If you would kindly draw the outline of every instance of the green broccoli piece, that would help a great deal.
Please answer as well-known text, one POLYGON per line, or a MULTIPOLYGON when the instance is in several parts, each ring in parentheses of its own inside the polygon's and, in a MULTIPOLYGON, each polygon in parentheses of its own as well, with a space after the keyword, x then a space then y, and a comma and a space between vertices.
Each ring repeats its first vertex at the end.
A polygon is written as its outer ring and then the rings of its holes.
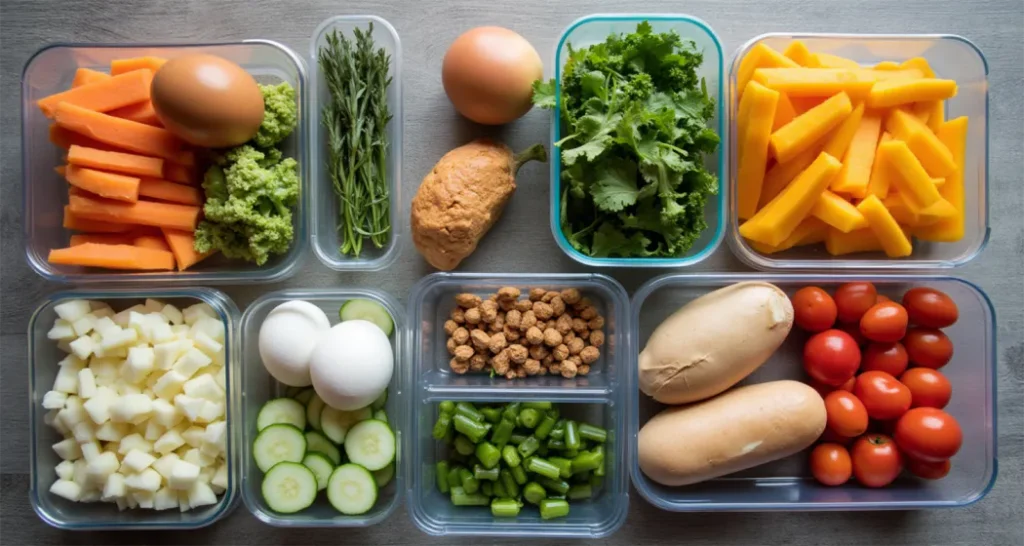
POLYGON ((276 85, 259 85, 260 89, 263 95, 265 111, 263 120, 253 141, 259 148, 271 148, 289 136, 297 126, 298 112, 295 89, 286 82, 276 85))
POLYGON ((279 150, 262 151, 249 144, 230 149, 205 172, 203 186, 206 196, 204 208, 205 220, 199 223, 195 236, 195 249, 200 252, 219 250, 227 257, 244 259, 262 265, 274 254, 287 253, 294 236, 291 208, 297 204, 299 196, 299 183, 297 163, 293 158, 282 158, 279 150))

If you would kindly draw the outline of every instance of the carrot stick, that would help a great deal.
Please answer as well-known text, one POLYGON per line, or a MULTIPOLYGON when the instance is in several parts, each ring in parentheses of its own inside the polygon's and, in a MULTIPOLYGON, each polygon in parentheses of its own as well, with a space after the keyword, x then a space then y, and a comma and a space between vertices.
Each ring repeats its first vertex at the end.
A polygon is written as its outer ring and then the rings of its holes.
POLYGON ((164 167, 163 159, 119 152, 112 152, 74 145, 70 145, 67 159, 70 164, 78 166, 98 169, 143 177, 160 177, 164 167))
POLYGON ((119 244, 132 245, 137 237, 131 233, 86 233, 84 234, 75 234, 71 236, 69 246, 73 247, 88 243, 104 244, 109 245, 121 245, 119 244))
POLYGON ((194 244, 194 233, 164 228, 162 232, 175 258, 179 270, 184 270, 215 253, 217 251, 212 251, 205 253, 199 253, 195 251, 194 244))
POLYGON ((132 270, 173 270, 175 265, 173 253, 166 251, 127 245, 109 245, 93 243, 87 243, 67 248, 50 250, 48 261, 54 264, 132 270))
POLYGON ((140 183, 139 190, 139 195, 145 197, 158 200, 189 205, 201 205, 203 202, 203 194, 198 188, 175 183, 164 180, 149 178, 143 178, 140 183))
POLYGON ((200 214, 200 207, 140 200, 135 203, 126 203, 92 198, 80 195, 69 195, 69 206, 72 213, 76 216, 87 219, 108 222, 144 225, 194 231, 200 214))
POLYGON ((131 231, 135 226, 122 222, 109 222, 89 220, 74 215, 71 211, 70 206, 65 206, 62 226, 66 229, 85 232, 100 233, 121 233, 131 231))
POLYGON ((162 234, 156 233, 158 234, 146 234, 137 236, 130 244, 137 247, 159 250, 170 252, 170 247, 162 234))
POLYGON ((152 56, 145 56, 133 58, 116 59, 111 62, 111 74, 116 75, 133 71, 147 69, 154 72, 160 68, 168 60, 163 58, 152 56))
POLYGON ((194 171, 191 167, 175 163, 165 162, 164 165, 164 170, 162 178, 174 182, 182 184, 192 184, 196 182, 194 171))
POLYGON ((139 177, 126 176, 73 165, 68 165, 65 169, 65 178, 73 186, 94 194, 100 197, 133 203, 138 201, 140 181, 139 177))
POLYGON ((71 145, 78 145, 84 147, 108 151, 124 151, 114 146, 109 145, 95 140, 88 137, 71 131, 56 124, 51 124, 49 131, 49 141, 60 148, 69 149, 71 145))
POLYGON ((157 127, 162 127, 162 124, 157 116, 151 101, 147 100, 110 111, 109 114, 113 116, 157 127))
POLYGON ((100 112, 105 112, 150 99, 150 87, 153 75, 152 71, 134 71, 76 87, 66 91, 45 97, 36 103, 47 117, 53 118, 58 105, 62 103, 75 105, 85 109, 100 112))
POLYGON ((140 154, 158 157, 182 163, 183 155, 191 155, 194 163, 194 154, 183 149, 183 143, 167 130, 89 110, 66 102, 61 102, 57 107, 55 117, 57 124, 64 128, 116 147, 140 154))
POLYGON ((71 87, 76 88, 87 84, 105 80, 111 77, 109 74, 86 68, 77 68, 71 87))

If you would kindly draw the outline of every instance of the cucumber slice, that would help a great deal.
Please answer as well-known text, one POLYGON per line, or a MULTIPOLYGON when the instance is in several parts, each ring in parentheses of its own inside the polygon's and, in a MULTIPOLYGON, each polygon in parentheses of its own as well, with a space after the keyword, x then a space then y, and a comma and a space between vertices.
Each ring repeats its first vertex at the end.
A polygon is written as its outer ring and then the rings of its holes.
POLYGON ((373 477, 365 468, 355 464, 346 464, 334 469, 329 480, 327 490, 327 497, 333 507, 344 515, 361 515, 372 509, 377 499, 378 489, 373 477))
POLYGON ((267 427, 258 434, 252 445, 253 456, 260 470, 266 472, 279 463, 284 462, 300 463, 305 455, 307 444, 306 439, 301 430, 291 424, 275 424, 267 427))
POLYGON ((335 466, 341 464, 341 453, 338 447, 325 437, 322 433, 315 431, 306 431, 305 436, 307 443, 307 452, 318 452, 326 456, 335 466))
POLYGON ((281 462, 270 468, 263 479, 261 490, 264 499, 270 509, 276 512, 286 514, 298 512, 312 505, 317 495, 317 479, 313 472, 304 465, 291 462, 281 462))
POLYGON ((384 409, 379 409, 373 412, 373 419, 385 422, 385 423, 390 424, 386 413, 384 409))
POLYGON ((333 442, 340 444, 344 443, 347 432, 357 423, 372 418, 372 412, 369 407, 362 408, 358 410, 348 411, 338 410, 329 406, 325 406, 320 417, 320 423, 321 429, 328 438, 333 442))
POLYGON ((387 424, 381 421, 372 419, 358 423, 349 430, 345 442, 345 451, 349 461, 360 465, 371 471, 380 470, 394 461, 396 449, 394 433, 387 424))
POLYGON ((321 425, 320 420, 323 409, 326 405, 324 401, 314 393, 306 407, 306 419, 309 426, 317 430, 321 430, 321 425))
POLYGON ((327 488, 327 485, 334 468, 334 464, 330 461, 326 455, 318 452, 307 452, 301 463, 312 471, 316 479, 317 491, 321 491, 327 488))
POLYGON ((385 307, 375 301, 367 299, 354 299, 346 302, 339 311, 339 317, 341 321, 358 320, 366 320, 378 326, 386 335, 390 336, 393 331, 394 327, 393 319, 385 307))
POLYGON ((382 469, 372 472, 376 485, 380 488, 385 487, 393 479, 395 472, 395 463, 390 463, 382 469))
POLYGON ((371 405, 372 409, 375 410, 383 409, 385 407, 388 397, 388 389, 385 389, 371 405))
POLYGON ((302 389, 293 396, 292 397, 304 406, 308 405, 313 396, 316 392, 310 387, 302 389))
POLYGON ((257 430, 261 431, 274 424, 290 424, 301 430, 305 428, 306 424, 305 408, 300 403, 293 399, 289 398, 278 398, 269 401, 262 406, 257 417, 257 430))

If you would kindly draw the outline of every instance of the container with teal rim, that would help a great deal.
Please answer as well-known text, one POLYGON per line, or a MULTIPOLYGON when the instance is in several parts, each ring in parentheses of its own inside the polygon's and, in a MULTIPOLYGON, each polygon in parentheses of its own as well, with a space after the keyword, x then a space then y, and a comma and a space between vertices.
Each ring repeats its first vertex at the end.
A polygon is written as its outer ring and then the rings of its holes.
POLYGON ((715 100, 716 114, 710 125, 722 139, 716 153, 705 158, 705 168, 719 179, 719 190, 717 195, 708 196, 704 211, 707 227, 684 256, 664 258, 594 258, 581 253, 570 244, 562 230, 560 221, 561 197, 559 186, 561 167, 557 152, 552 145, 551 158, 550 225, 556 243, 568 256, 585 265, 598 267, 674 268, 695 265, 711 255, 723 240, 726 224, 728 146, 725 97, 725 61, 721 41, 708 24, 700 19, 684 14, 597 14, 586 16, 575 21, 562 33, 554 53, 555 106, 552 124, 552 144, 562 139, 559 115, 560 108, 562 68, 569 51, 569 45, 581 47, 603 42, 609 35, 635 32, 637 23, 648 21, 655 32, 675 31, 685 40, 692 40, 704 55, 704 61, 697 75, 705 80, 709 96, 715 100))

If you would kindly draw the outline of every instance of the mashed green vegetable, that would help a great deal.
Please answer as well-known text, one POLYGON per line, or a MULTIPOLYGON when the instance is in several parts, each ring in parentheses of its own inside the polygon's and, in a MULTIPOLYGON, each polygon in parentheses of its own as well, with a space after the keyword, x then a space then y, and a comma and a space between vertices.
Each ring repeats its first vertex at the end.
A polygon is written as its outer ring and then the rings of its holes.
POLYGON ((218 250, 228 257, 242 259, 262 265, 274 254, 287 253, 294 236, 291 209, 298 203, 299 193, 298 165, 294 158, 283 158, 282 152, 274 146, 289 136, 297 126, 297 108, 294 89, 287 82, 276 86, 260 86, 264 96, 266 112, 258 133, 250 143, 230 149, 219 156, 205 174, 203 184, 205 194, 204 219, 197 227, 194 248, 199 252, 218 250))

